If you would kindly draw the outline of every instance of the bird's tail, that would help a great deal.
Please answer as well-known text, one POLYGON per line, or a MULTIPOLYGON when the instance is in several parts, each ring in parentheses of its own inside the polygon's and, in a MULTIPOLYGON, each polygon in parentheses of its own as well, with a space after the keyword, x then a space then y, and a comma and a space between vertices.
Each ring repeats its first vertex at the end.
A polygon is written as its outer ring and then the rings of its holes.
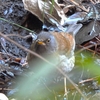
POLYGON ((78 32, 82 26, 82 24, 71 24, 73 25, 69 25, 67 31, 67 33, 73 34, 75 36, 78 32))

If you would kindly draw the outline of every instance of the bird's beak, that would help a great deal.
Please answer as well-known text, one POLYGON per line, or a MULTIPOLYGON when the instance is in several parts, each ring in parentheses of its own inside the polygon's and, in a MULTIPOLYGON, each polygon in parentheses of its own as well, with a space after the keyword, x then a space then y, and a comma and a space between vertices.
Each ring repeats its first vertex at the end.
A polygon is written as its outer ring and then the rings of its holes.
POLYGON ((42 41, 41 41, 36 42, 40 45, 47 45, 42 41))

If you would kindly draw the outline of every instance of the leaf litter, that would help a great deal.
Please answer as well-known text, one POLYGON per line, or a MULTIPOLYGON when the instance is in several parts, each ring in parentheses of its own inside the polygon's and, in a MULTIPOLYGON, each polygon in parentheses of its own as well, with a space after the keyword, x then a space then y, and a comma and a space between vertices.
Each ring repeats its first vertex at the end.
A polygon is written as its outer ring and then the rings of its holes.
MULTIPOLYGON (((100 66, 99 62, 100 62, 100 33, 99 27, 100 5, 99 0, 96 1, 88 0, 79 1, 75 0, 60 0, 56 1, 50 0, 52 1, 46 0, 48 1, 41 0, 41 2, 38 0, 34 0, 34 2, 31 0, 23 0, 23 2, 19 0, 14 0, 16 1, 10 0, 5 0, 1 2, 0 11, 0 16, 10 21, 23 26, 31 30, 35 31, 36 34, 43 29, 47 31, 53 30, 60 31, 66 31, 67 27, 71 24, 81 23, 83 26, 77 34, 75 40, 76 38, 76 60, 75 67, 68 75, 70 79, 74 82, 81 91, 81 92, 86 98, 90 99, 97 100, 100 95, 99 82, 100 84, 100 77, 99 72, 100 66), (43 27, 45 24, 45 28, 43 27)), ((47 72, 50 75, 46 78, 43 73, 46 73, 46 72, 42 72, 42 73, 38 72, 36 72, 41 74, 38 74, 38 75, 31 70, 27 64, 26 59, 27 54, 28 52, 17 46, 11 42, 8 41, 3 37, 1 35, 0 40, 0 92, 4 93, 8 96, 10 100, 14 99, 17 100, 31 100, 35 99, 40 100, 66 100, 64 99, 70 100, 74 99, 75 100, 80 100, 84 98, 82 97, 71 83, 67 81, 67 95, 64 95, 64 85, 61 77, 52 73, 47 72), (24 80, 22 82, 18 81, 20 80, 24 80), (26 92, 29 91, 28 93, 26 92)), ((32 42, 32 33, 31 36, 29 31, 17 26, 10 23, 4 21, 0 19, 0 32, 1 32, 7 37, 15 41, 26 48, 27 49, 29 48, 32 42), (28 38, 23 38, 23 37, 27 37, 28 38)), ((34 35, 33 35, 33 41, 34 39, 34 35)))

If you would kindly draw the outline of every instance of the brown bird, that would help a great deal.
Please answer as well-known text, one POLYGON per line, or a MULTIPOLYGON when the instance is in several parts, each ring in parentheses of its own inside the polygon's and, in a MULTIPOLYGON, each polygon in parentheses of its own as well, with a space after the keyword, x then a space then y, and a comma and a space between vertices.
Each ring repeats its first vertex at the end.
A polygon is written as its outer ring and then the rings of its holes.
MULTIPOLYGON (((72 70, 74 66, 75 60, 74 54, 75 46, 75 37, 74 37, 75 35, 79 30, 82 26, 82 24, 77 24, 69 26, 67 32, 48 32, 42 31, 37 35, 37 39, 33 42, 30 48, 33 51, 46 58, 47 59, 46 57, 49 56, 51 56, 52 59, 52 56, 55 60, 56 59, 59 64, 60 67, 63 71, 68 72, 72 70)), ((27 57, 28 62, 30 62, 33 58, 34 60, 34 56, 33 55, 29 53, 27 57)))

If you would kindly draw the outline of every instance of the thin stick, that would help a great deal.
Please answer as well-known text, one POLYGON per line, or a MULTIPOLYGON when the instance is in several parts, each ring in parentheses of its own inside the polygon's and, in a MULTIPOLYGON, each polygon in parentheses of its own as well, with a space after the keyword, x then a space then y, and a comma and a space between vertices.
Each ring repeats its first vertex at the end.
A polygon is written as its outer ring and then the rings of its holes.
MULTIPOLYGON (((84 50, 86 50, 94 46, 93 44, 86 47, 83 47, 82 49, 75 53, 76 54, 77 54, 83 51, 84 50)), ((100 45, 100 43, 97 43, 97 45, 100 45)))
POLYGON ((68 2, 73 4, 77 6, 79 8, 86 12, 88 12, 87 8, 86 10, 85 7, 81 6, 76 2, 73 0, 63 0, 67 3, 68 2))
POLYGON ((0 20, 2 20, 11 24, 19 27, 30 32, 34 33, 35 35, 35 32, 31 30, 20 25, 13 22, 12 22, 0 17, 0 20))
POLYGON ((15 34, 6 34, 8 35, 4 35, 10 37, 14 36, 25 39, 32 37, 31 35, 21 36, 23 35, 15 34))
POLYGON ((21 45, 20 45, 16 42, 12 40, 5 35, 0 32, 0 35, 12 43, 19 47, 25 51, 30 53, 36 56, 46 62, 52 65, 52 63, 51 63, 45 59, 41 56, 34 52, 33 52, 30 50, 26 48, 21 45))
POLYGON ((100 76, 98 76, 84 80, 80 81, 79 84, 82 84, 83 83, 92 81, 99 77, 100 77, 100 76))

